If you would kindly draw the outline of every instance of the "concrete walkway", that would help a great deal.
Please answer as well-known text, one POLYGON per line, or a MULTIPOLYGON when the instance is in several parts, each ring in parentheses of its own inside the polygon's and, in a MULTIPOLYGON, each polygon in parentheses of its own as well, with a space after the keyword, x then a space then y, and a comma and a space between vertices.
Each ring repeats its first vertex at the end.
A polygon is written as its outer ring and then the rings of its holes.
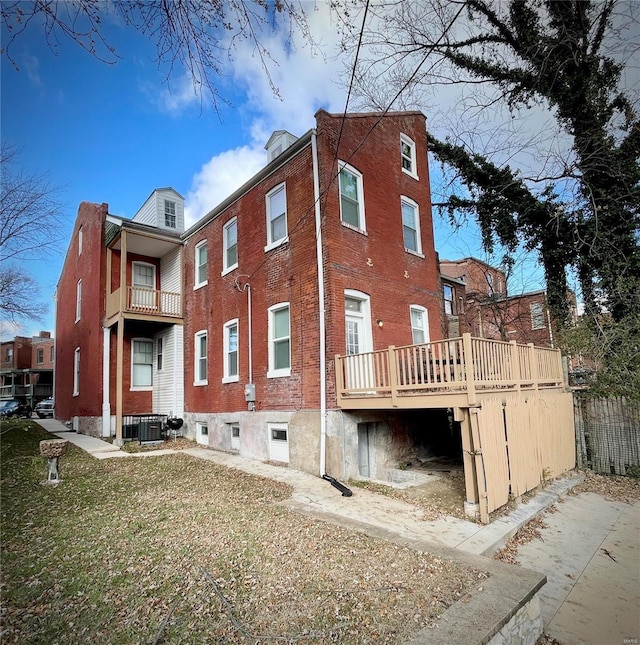
MULTIPOLYGON (((169 449, 139 453, 127 453, 102 440, 74 433, 55 420, 37 420, 42 427, 78 446, 98 459, 148 457, 179 452, 224 466, 289 484, 293 490, 291 498, 283 503, 296 511, 424 550, 456 549, 462 560, 471 561, 481 555, 489 556, 505 544, 517 530, 546 508, 556 504, 557 512, 544 516, 549 528, 543 532, 543 540, 536 540, 519 548, 519 560, 525 569, 517 570, 522 579, 532 573, 529 569, 546 573, 549 582, 539 593, 547 633, 567 645, 620 645, 640 642, 638 618, 640 579, 639 521, 640 503, 632 506, 607 502, 595 494, 561 497, 583 478, 579 474, 557 481, 511 513, 485 526, 452 517, 431 521, 422 520, 420 510, 407 503, 357 488, 351 497, 345 497, 327 481, 310 474, 200 447, 177 451, 169 449)), ((498 586, 507 584, 507 577, 500 583, 498 574, 495 581, 498 586)))

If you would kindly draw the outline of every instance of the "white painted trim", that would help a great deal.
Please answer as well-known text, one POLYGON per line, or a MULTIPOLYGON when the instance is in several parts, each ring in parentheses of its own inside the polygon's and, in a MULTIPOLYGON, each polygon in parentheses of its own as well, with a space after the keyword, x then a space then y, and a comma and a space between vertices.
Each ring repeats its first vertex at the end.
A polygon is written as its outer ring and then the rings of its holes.
POLYGON ((292 352, 291 341, 291 308, 289 302, 282 302, 271 306, 268 310, 268 348, 269 352, 268 359, 268 367, 267 378, 289 377, 291 373, 291 356, 292 352), (274 329, 273 322, 275 312, 287 308, 289 315, 289 368, 274 369, 275 357, 275 346, 273 336, 274 329))
POLYGON ((107 437, 111 436, 111 414, 109 394, 110 392, 110 341, 111 329, 105 327, 103 330, 103 389, 102 416, 102 436, 107 437))

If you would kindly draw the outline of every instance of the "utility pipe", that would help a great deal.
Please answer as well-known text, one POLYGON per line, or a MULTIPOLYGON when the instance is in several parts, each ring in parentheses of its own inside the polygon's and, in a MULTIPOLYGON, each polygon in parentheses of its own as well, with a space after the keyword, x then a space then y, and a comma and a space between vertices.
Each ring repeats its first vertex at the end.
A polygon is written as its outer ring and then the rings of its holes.
POLYGON ((316 252, 317 262, 319 309, 319 337, 320 389, 320 476, 323 477, 326 473, 326 347, 325 310, 324 278, 321 221, 320 194, 317 148, 317 135, 314 129, 311 135, 313 170, 315 218, 316 252))

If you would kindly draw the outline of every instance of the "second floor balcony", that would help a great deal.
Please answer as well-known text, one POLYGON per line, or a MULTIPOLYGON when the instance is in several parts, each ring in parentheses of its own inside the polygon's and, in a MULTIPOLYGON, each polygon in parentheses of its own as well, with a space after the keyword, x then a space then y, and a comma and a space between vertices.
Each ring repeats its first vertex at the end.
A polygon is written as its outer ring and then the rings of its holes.
POLYGON ((337 406, 346 409, 438 408, 475 406, 482 398, 500 393, 551 388, 562 389, 565 385, 561 354, 559 350, 477 338, 465 333, 462 337, 403 347, 391 346, 384 350, 352 355, 335 357, 337 406))
POLYGON ((182 297, 180 293, 171 292, 133 286, 126 286, 124 292, 119 288, 107 295, 106 312, 107 320, 121 312, 129 317, 142 317, 182 319, 182 297))

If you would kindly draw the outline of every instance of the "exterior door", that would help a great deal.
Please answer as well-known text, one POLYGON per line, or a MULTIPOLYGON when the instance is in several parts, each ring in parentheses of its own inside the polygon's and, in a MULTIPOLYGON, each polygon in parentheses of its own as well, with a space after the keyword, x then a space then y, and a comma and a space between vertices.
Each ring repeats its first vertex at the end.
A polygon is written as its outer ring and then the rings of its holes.
POLYGON ((269 456, 270 460, 289 464, 288 426, 286 423, 274 423, 272 424, 268 424, 269 440, 269 456))
POLYGON ((370 306, 369 297, 363 293, 347 290, 345 294, 345 328, 346 352, 347 356, 365 355, 347 361, 346 377, 350 388, 363 389, 375 387, 375 379, 373 367, 373 355, 367 354, 373 350, 371 326, 370 306))
POLYGON ((131 303, 132 307, 147 309, 156 309, 156 267, 151 264, 134 262, 132 266, 132 290, 131 303))

